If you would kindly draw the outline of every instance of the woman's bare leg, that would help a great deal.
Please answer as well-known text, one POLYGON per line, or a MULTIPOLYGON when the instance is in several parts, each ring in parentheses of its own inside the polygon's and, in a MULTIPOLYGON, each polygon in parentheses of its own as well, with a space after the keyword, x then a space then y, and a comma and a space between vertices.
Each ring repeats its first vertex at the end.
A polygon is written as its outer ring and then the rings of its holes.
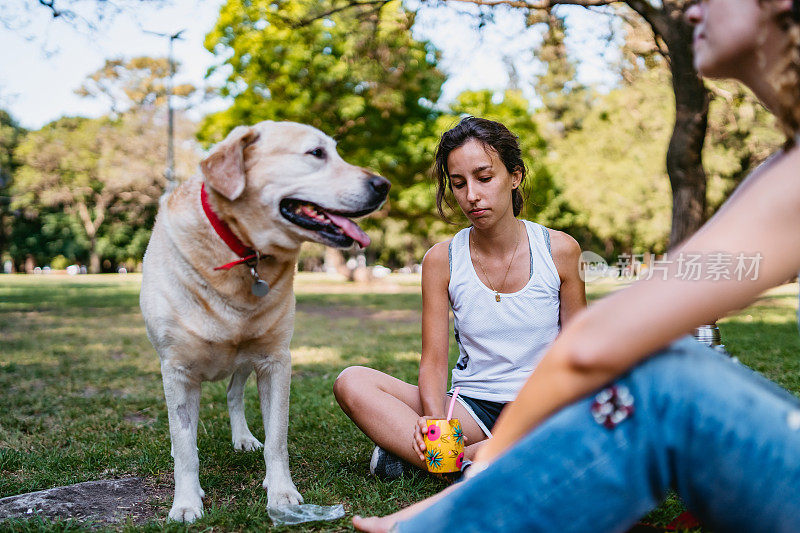
MULTIPOLYGON (((370 368, 355 366, 346 369, 340 374, 334 385, 334 394, 341 408, 366 435, 380 447, 410 463, 424 469, 426 465, 413 450, 412 441, 416 421, 423 414, 418 388, 386 374, 370 368)), ((472 458, 476 450, 475 445, 486 438, 482 430, 462 406, 457 403, 454 410, 454 415, 459 418, 468 442, 472 443, 465 451, 465 457, 472 458)), ((443 403, 449 400, 443 398, 443 403)))

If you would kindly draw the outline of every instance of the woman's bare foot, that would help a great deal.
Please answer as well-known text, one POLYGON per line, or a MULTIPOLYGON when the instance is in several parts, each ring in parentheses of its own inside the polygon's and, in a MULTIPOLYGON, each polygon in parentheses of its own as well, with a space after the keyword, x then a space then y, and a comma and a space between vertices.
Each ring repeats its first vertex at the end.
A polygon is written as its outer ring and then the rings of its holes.
POLYGON ((390 515, 383 517, 366 517, 354 516, 353 520, 353 524, 356 529, 370 533, 387 533, 395 523, 409 519, 429 506, 438 499, 441 493, 430 498, 423 500, 390 515))
POLYGON ((439 493, 390 515, 383 517, 367 517, 353 516, 353 525, 358 530, 370 533, 388 533, 394 524, 411 518, 454 490, 459 485, 452 485, 439 493))
POLYGON ((392 519, 392 515, 384 517, 362 517, 355 515, 352 520, 353 525, 357 530, 372 533, 388 533, 396 521, 392 519))

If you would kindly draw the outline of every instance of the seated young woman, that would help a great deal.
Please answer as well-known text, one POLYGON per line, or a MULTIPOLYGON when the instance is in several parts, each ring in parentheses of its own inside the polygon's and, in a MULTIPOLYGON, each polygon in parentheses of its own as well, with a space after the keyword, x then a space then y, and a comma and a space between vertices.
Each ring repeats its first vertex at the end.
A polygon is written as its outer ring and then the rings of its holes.
MULTIPOLYGON (((717 532, 800 532, 800 400, 751 370, 689 338, 677 339, 693 328, 748 305, 765 290, 796 276, 800 265, 800 0, 704 0, 689 5, 686 16, 694 26, 694 63, 705 77, 735 78, 747 85, 778 118, 789 138, 785 149, 755 171, 702 229, 669 253, 674 258, 691 253, 712 260, 713 254, 759 258, 758 268, 742 276, 705 277, 697 281, 680 275, 681 261, 672 261, 666 276, 653 276, 600 301, 570 321, 508 409, 501 415, 492 438, 478 453, 466 480, 433 497, 385 518, 354 518, 354 526, 363 531, 435 532, 506 531, 549 532, 624 531, 674 489, 703 525, 717 532)), ((766 350, 769 335, 760 339, 766 350)))
POLYGON ((584 285, 578 271, 580 249, 576 241, 567 234, 518 218, 524 204, 520 189, 527 174, 517 139, 502 123, 469 116, 442 136, 436 154, 437 208, 445 219, 443 204, 452 196, 471 225, 428 251, 422 263, 422 349, 417 387, 374 369, 356 366, 345 369, 335 381, 334 394, 342 409, 375 444, 369 471, 383 478, 397 478, 411 465, 425 469, 423 437, 427 418, 444 418, 452 389, 460 387, 453 416, 460 420, 467 443, 464 462, 467 466, 485 440, 491 437, 494 424, 501 411, 517 394, 559 332, 586 305, 584 285), (452 374, 452 388, 448 392, 449 313, 452 308, 454 319, 454 335, 460 354, 452 374))

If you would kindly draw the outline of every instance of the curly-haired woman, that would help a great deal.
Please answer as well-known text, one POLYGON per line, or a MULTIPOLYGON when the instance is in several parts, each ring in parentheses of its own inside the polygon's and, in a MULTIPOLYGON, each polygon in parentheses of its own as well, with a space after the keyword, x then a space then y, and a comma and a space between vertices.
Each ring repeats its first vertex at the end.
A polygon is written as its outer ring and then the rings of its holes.
POLYGON ((752 174, 704 227, 670 253, 762 257, 757 274, 690 281, 679 274, 679 262, 672 263, 667 276, 655 276, 598 302, 567 325, 518 395, 499 419, 492 438, 478 453, 467 480, 432 498, 386 518, 354 518, 355 527, 368 531, 486 531, 624 531, 674 488, 688 507, 713 531, 798 532, 800 523, 800 401, 752 371, 690 339, 675 340, 692 328, 747 305, 765 290, 795 276, 800 264, 800 0, 704 0, 689 7, 685 16, 694 24, 695 65, 702 76, 734 78, 746 84, 777 117, 788 136, 787 147, 752 174))

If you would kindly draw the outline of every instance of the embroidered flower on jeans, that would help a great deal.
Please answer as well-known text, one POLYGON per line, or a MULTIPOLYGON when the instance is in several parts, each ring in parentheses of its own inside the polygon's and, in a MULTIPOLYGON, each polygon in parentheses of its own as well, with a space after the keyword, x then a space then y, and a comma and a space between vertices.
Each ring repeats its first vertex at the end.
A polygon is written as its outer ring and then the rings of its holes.
POLYGON ((623 421, 633 414, 634 410, 634 399, 628 388, 622 385, 613 385, 599 392, 596 396, 591 407, 591 413, 595 421, 599 424, 609 429, 613 429, 623 421))

